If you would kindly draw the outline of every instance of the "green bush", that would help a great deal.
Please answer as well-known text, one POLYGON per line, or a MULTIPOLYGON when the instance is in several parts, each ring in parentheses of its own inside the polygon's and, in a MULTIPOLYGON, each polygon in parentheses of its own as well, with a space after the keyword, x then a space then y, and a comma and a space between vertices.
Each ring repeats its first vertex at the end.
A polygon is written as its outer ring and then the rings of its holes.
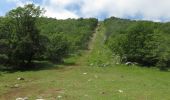
POLYGON ((8 56, 4 54, 0 54, 0 63, 2 64, 6 64, 8 61, 8 56))
POLYGON ((54 34, 49 38, 49 42, 47 46, 46 56, 47 58, 48 59, 54 62, 61 62, 65 56, 66 57, 69 53, 69 43, 67 39, 64 35, 65 34, 54 34))
POLYGON ((170 40, 164 32, 165 31, 160 30, 160 25, 159 23, 147 22, 142 21, 136 22, 131 22, 126 30, 122 31, 123 28, 115 31, 110 34, 107 40, 107 44, 109 47, 113 52, 115 54, 121 57, 121 61, 124 63, 125 62, 136 62, 141 65, 144 66, 157 66, 161 69, 167 69, 165 68, 169 67, 170 61, 170 44, 169 40, 170 40))

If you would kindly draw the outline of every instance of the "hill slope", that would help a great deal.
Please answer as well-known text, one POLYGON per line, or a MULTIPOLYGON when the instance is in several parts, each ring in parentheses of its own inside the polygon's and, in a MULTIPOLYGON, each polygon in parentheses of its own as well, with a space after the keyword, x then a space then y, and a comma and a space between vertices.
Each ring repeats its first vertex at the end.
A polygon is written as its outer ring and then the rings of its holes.
POLYGON ((82 54, 65 60, 65 64, 61 65, 57 65, 46 62, 41 62, 40 66, 44 65, 44 68, 30 71, 26 71, 22 72, 18 71, 13 73, 1 72, 0 77, 0 100, 11 100, 15 99, 19 97, 28 97, 30 100, 34 100, 38 98, 43 98, 47 100, 56 100, 60 99, 65 100, 111 100, 109 99, 119 100, 169 100, 170 86, 169 72, 161 72, 156 69, 142 68, 135 66, 114 65, 113 59, 111 53, 108 48, 103 45, 104 39, 104 29, 102 21, 97 28, 89 45, 89 50, 83 51, 82 54), (22 77, 26 80, 17 80, 18 77, 22 77), (14 86, 18 85, 18 87, 14 86))

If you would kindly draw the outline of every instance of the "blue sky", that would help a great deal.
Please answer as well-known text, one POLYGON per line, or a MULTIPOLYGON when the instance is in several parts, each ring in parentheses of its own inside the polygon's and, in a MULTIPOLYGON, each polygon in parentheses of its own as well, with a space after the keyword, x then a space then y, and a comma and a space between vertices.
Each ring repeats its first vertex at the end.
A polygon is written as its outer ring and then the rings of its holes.
POLYGON ((95 17, 99 19, 102 19, 107 18, 113 16, 122 18, 126 18, 143 20, 147 20, 158 21, 158 22, 163 21, 170 21, 170 10, 169 12, 170 6, 170 0, 0 0, 0 16, 4 16, 6 12, 18 6, 23 6, 24 4, 33 3, 42 7, 46 9, 46 13, 44 15, 48 17, 53 17, 59 19, 76 18, 83 17, 87 18, 91 17, 95 17))

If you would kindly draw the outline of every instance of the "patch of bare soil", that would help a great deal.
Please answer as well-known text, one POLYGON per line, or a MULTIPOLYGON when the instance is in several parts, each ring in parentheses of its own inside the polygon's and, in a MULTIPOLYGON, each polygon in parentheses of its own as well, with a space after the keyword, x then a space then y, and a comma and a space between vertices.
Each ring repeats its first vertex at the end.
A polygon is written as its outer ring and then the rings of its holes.
POLYGON ((33 86, 26 87, 16 88, 10 88, 12 89, 7 92, 1 95, 0 96, 0 100, 15 100, 16 98, 33 97, 33 96, 39 98, 37 97, 41 97, 45 99, 45 98, 54 97, 56 98, 58 95, 59 94, 65 93, 64 92, 64 90, 62 89, 58 89, 52 88, 54 89, 40 90, 42 89, 37 86, 37 85, 33 85, 33 86))

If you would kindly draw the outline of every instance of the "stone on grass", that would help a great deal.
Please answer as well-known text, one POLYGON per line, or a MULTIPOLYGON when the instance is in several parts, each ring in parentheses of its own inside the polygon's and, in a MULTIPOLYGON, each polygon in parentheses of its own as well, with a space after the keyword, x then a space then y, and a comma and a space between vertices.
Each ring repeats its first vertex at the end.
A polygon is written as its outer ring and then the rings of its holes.
POLYGON ((37 99, 35 100, 46 100, 42 98, 44 97, 41 96, 37 96, 37 99))
POLYGON ((23 98, 16 98, 16 100, 23 100, 23 98))
POLYGON ((15 84, 15 85, 10 88, 19 88, 19 84, 15 84))
POLYGON ((131 62, 127 62, 124 64, 129 66, 134 64, 131 62))
POLYGON ((123 90, 118 90, 119 93, 123 93, 123 90))
POLYGON ((61 98, 63 97, 59 95, 59 96, 56 97, 61 98))
POLYGON ((91 63, 90 66, 93 66, 95 64, 91 63))
POLYGON ((20 77, 18 77, 17 80, 26 80, 24 78, 20 77))
POLYGON ((28 100, 28 97, 24 97, 23 100, 28 100))
POLYGON ((116 65, 117 65, 121 64, 117 62, 116 65))
POLYGON ((85 75, 88 73, 83 73, 85 75))
POLYGON ((18 97, 20 98, 16 98, 16 100, 28 100, 28 97, 23 97, 25 98, 18 97))

